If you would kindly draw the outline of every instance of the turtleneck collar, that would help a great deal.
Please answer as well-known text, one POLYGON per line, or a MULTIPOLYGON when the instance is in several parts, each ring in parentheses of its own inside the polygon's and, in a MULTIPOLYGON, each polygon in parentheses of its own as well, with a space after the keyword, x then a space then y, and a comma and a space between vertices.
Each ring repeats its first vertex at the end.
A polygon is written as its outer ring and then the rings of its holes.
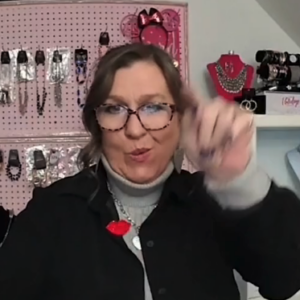
POLYGON ((115 172, 111 167, 109 163, 103 154, 101 158, 103 163, 104 168, 106 171, 109 185, 116 198, 120 201, 126 206, 137 207, 141 207, 154 205, 159 199, 161 195, 165 181, 167 180, 174 170, 174 166, 172 162, 170 162, 165 170, 157 179, 150 183, 146 184, 137 184, 130 181, 124 178, 120 175, 115 172))

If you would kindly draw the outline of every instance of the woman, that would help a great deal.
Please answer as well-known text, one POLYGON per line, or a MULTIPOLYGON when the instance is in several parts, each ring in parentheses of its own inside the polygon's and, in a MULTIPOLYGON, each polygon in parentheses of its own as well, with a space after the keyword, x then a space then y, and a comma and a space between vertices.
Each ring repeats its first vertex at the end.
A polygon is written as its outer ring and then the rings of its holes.
POLYGON ((10 210, 5 210, 0 204, 0 248, 4 241, 10 229, 10 226, 13 219, 12 212, 8 211, 10 210))
POLYGON ((262 295, 270 299, 285 299, 297 292, 300 286, 300 202, 291 191, 276 186, 263 171, 258 168, 251 157, 251 140, 253 132, 252 116, 218 99, 208 105, 197 101, 185 90, 178 71, 169 56, 163 51, 153 46, 136 44, 117 47, 107 53, 100 62, 83 111, 83 121, 92 138, 80 156, 84 170, 77 175, 60 181, 45 189, 36 189, 26 209, 18 216, 6 241, 0 251, 0 299, 5 300, 109 300, 176 299, 236 300, 240 297, 233 275, 234 268, 248 281, 259 287, 262 295), (203 171, 193 174, 180 170, 182 161, 181 146, 195 166, 203 171))

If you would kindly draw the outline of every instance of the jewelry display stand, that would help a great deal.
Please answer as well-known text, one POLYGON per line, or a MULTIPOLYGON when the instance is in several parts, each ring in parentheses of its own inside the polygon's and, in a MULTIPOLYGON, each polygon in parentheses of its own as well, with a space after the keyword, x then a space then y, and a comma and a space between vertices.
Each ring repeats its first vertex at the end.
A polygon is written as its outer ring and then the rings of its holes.
POLYGON ((207 65, 207 69, 213 82, 216 89, 218 95, 229 101, 234 101, 234 98, 240 97, 242 93, 242 89, 248 88, 247 89, 251 88, 253 83, 254 77, 254 68, 251 66, 246 64, 241 60, 240 56, 231 51, 229 54, 224 54, 219 58, 217 62, 211 63, 207 65))
MULTIPOLYGON (((3 161, 0 173, 0 204, 7 209, 13 209, 17 214, 25 207, 32 194, 33 186, 28 180, 26 173, 27 153, 29 148, 41 145, 48 149, 55 148, 65 152, 70 147, 76 146, 83 147, 89 138, 82 125, 81 118, 84 88, 80 86, 76 77, 78 71, 74 62, 75 50, 82 48, 88 50, 87 71, 89 77, 95 63, 99 58, 99 37, 101 32, 109 33, 109 47, 135 42, 139 34, 137 24, 137 14, 145 9, 148 13, 153 7, 163 14, 164 21, 162 25, 168 31, 168 45, 166 50, 179 62, 179 70, 183 78, 188 81, 187 26, 187 5, 178 3, 158 3, 115 1, 108 2, 70 1, 41 2, 23 1, 17 3, 13 1, 0 2, 0 32, 2 49, 12 50, 17 49, 26 50, 34 60, 37 51, 43 51, 46 57, 45 70, 41 62, 37 68, 37 79, 20 84, 23 102, 26 100, 26 110, 19 111, 18 84, 16 83, 14 89, 15 100, 9 105, 0 105, 1 126, 0 131, 0 149, 3 161), (47 80, 48 49, 69 49, 71 58, 70 69, 70 80, 61 84, 62 100, 61 107, 55 103, 54 85, 47 80), (12 181, 6 174, 10 150, 17 150, 20 162, 22 165, 20 178, 12 181), (25 89, 28 99, 24 99, 25 89), (42 99, 46 94, 46 102, 42 99), (78 104, 78 97, 82 101, 78 104)), ((185 168, 190 168, 189 164, 185 162, 185 168)), ((17 178, 18 173, 12 179, 17 178)))

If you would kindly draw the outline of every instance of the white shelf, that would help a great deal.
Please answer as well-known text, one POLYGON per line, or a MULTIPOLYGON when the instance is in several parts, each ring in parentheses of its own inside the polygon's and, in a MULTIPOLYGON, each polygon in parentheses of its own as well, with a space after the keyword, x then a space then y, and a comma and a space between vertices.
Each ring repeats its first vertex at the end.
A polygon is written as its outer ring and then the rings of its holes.
POLYGON ((258 129, 286 129, 299 128, 300 130, 300 115, 256 115, 255 118, 255 122, 258 129))

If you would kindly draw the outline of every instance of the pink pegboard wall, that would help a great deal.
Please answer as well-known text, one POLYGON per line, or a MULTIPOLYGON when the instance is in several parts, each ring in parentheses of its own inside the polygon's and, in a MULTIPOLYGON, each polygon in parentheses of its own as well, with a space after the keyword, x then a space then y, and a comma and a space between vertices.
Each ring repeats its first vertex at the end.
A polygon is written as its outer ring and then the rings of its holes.
MULTIPOLYGON (((71 80, 62 86, 63 103, 61 109, 56 107, 54 101, 53 86, 47 83, 46 87, 48 95, 46 103, 44 116, 38 116, 36 106, 36 82, 28 82, 29 97, 28 112, 22 117, 18 111, 18 100, 11 107, 5 106, 0 108, 0 116, 1 120, 0 137, 42 136, 77 135, 84 132, 80 118, 81 110, 77 104, 75 72, 75 67, 73 62, 74 50, 82 46, 89 51, 89 70, 98 57, 98 49, 100 32, 107 30, 110 36, 110 45, 114 46, 130 42, 130 40, 121 33, 121 29, 124 24, 124 17, 132 15, 144 9, 148 10, 153 7, 160 11, 169 10, 169 12, 176 12, 178 16, 178 25, 177 34, 171 34, 170 38, 174 41, 178 39, 177 57, 180 62, 180 70, 183 77, 187 78, 188 71, 186 23, 187 9, 185 5, 175 4, 164 5, 156 3, 100 3, 93 3, 80 1, 82 3, 66 3, 9 5, 9 2, 0 5, 0 28, 1 44, 4 49, 27 49, 34 55, 39 48, 45 51, 50 48, 68 48, 72 51, 71 58, 71 80)), ((42 81, 39 77, 39 84, 42 89, 42 81)))

